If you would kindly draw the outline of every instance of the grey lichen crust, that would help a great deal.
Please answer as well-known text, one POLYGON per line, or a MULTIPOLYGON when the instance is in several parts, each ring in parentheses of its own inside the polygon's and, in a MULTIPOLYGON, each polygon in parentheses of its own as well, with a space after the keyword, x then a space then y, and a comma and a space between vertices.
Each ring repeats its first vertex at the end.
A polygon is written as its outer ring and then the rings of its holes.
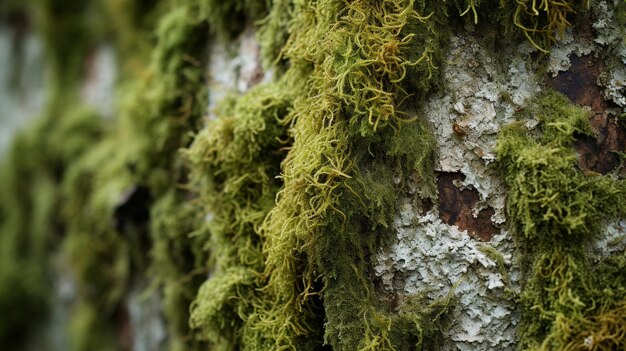
POLYGON ((87 70, 86 78, 81 85, 81 95, 84 102, 95 109, 105 118, 113 118, 115 107, 115 82, 117 75, 117 63, 114 49, 108 45, 101 45, 94 52, 91 65, 87 70))
POLYGON ((429 211, 425 216, 415 217, 415 210, 410 204, 406 204, 401 216, 395 223, 398 234, 396 241, 390 248, 389 252, 380 252, 379 262, 375 269, 380 276, 386 288, 394 291, 402 296, 425 293, 433 299, 453 294, 457 301, 452 317, 452 326, 444 332, 445 339, 444 350, 482 350, 505 349, 513 346, 515 341, 515 328, 519 317, 512 303, 505 296, 504 288, 519 279, 519 273, 513 272, 507 276, 500 273, 497 260, 487 254, 489 247, 499 251, 505 265, 504 269, 509 269, 512 258, 512 248, 505 230, 494 237, 489 245, 476 241, 455 226, 446 225, 439 218, 436 210, 429 211))
POLYGON ((21 50, 15 50, 13 40, 16 35, 15 30, 0 23, 0 157, 4 154, 16 132, 41 111, 45 102, 44 65, 44 56, 41 42, 33 33, 27 33, 21 44, 21 50))
POLYGON ((532 48, 527 43, 511 49, 505 56, 513 60, 501 60, 473 35, 453 36, 444 71, 445 93, 431 99, 423 112, 432 125, 437 140, 438 158, 437 170, 443 172, 460 172, 466 177, 457 185, 462 189, 475 189, 479 195, 479 202, 472 212, 475 217, 486 207, 495 210, 491 220, 500 230, 488 243, 481 243, 456 226, 444 223, 439 216, 439 209, 435 208, 422 215, 410 195, 406 198, 404 207, 396 221, 397 237, 391 247, 379 253, 375 268, 387 290, 403 296, 426 292, 433 299, 450 294, 454 295, 458 303, 452 315, 452 326, 446 332, 445 350, 488 350, 509 348, 514 346, 516 325, 519 317, 506 290, 517 291, 520 278, 519 272, 513 268, 512 262, 514 249, 511 237, 504 227, 506 190, 496 171, 494 149, 500 126, 513 120, 515 113, 525 105, 527 101, 540 91, 539 82, 528 62, 532 48))
POLYGON ((626 219, 615 221, 607 225, 605 234, 597 241, 594 244, 593 250, 597 258, 601 258, 622 252, 626 252, 626 219))
POLYGON ((626 7, 620 0, 608 1, 600 1, 593 4, 592 8, 594 16, 596 19, 593 25, 596 35, 594 42, 605 49, 608 54, 604 59, 606 67, 599 78, 599 83, 604 89, 604 95, 605 99, 610 100, 623 109, 622 112, 626 111, 626 34, 624 31, 624 25, 618 22, 625 19, 618 19, 617 10, 618 6, 626 7))
POLYGON ((596 48, 593 42, 589 38, 583 37, 576 37, 575 39, 572 28, 568 28, 564 34, 560 39, 552 48, 550 52, 548 71, 552 77, 556 77, 560 72, 568 70, 571 66, 570 62, 572 55, 582 56, 591 54, 596 48))
POLYGON ((226 43, 222 41, 215 41, 210 44, 209 65, 208 69, 209 75, 208 87, 209 99, 209 118, 215 118, 213 111, 224 97, 232 93, 244 93, 257 83, 270 81, 272 77, 271 72, 264 72, 261 62, 260 47, 255 34, 253 25, 249 24, 243 32, 232 42, 226 43))
MULTIPOLYGON (((458 302, 451 318, 453 324, 445 333, 445 350, 488 350, 513 348, 516 341, 516 328, 519 318, 512 296, 519 291, 522 277, 515 261, 515 248, 505 222, 506 190, 496 169, 494 148, 500 127, 513 121, 534 96, 541 94, 541 78, 538 67, 532 67, 530 57, 533 48, 527 44, 506 48, 504 52, 496 53, 487 49, 488 45, 470 33, 452 37, 444 73, 444 93, 431 99, 422 113, 430 122, 436 136, 438 155, 437 171, 461 173, 464 178, 454 184, 461 189, 476 189, 480 200, 473 210, 474 218, 485 208, 493 208, 492 224, 500 231, 487 243, 481 243, 456 226, 443 223, 437 206, 429 210, 423 206, 415 194, 408 194, 394 224, 397 234, 390 246, 377 253, 374 269, 385 291, 400 298, 416 294, 425 294, 432 300, 452 293, 458 302)), ((618 1, 602 1, 592 5, 595 38, 574 39, 573 30, 568 30, 551 49, 547 71, 553 77, 570 68, 572 56, 603 55, 606 64, 597 83, 603 88, 604 97, 623 109, 626 105, 624 90, 626 86, 626 40, 614 34, 619 32, 614 9, 618 1)), ((624 251, 626 244, 625 221, 610 223, 594 247, 598 257, 624 251)), ((532 130, 539 122, 530 118, 525 124, 532 130)))
MULTIPOLYGON (((622 5, 622 11, 626 11, 626 5, 619 0, 608 0, 592 3, 592 10, 595 21, 592 25, 595 32, 593 47, 595 55, 603 55, 605 67, 598 77, 598 83, 603 89, 603 95, 605 99, 614 103, 618 107, 608 111, 613 114, 621 114, 626 112, 626 33, 624 24, 620 24, 625 18, 618 18, 617 8, 622 5)), ((607 224, 605 234, 594 244, 594 252, 597 257, 605 256, 626 251, 626 219, 607 224)))
POLYGON ((498 57, 494 52, 489 52, 481 42, 472 35, 452 37, 445 73, 445 95, 432 98, 428 103, 423 113, 430 122, 435 132, 439 154, 438 171, 447 172, 462 172, 465 178, 460 187, 475 188, 480 196, 480 202, 476 208, 477 212, 487 207, 493 208, 495 213, 492 219, 495 224, 504 223, 504 214, 505 190, 494 168, 495 155, 494 150, 496 139, 501 125, 511 121, 516 111, 522 108, 529 99, 539 92, 539 83, 527 63, 532 47, 526 43, 514 48, 509 48, 510 52, 498 57), (511 57, 511 60, 501 60, 501 57, 511 57))
POLYGON ((132 341, 132 350, 139 351, 155 351, 166 350, 167 331, 166 322, 163 318, 161 310, 162 302, 160 294, 153 292, 145 282, 137 281, 127 297, 126 306, 128 311, 130 328, 133 336, 132 341))

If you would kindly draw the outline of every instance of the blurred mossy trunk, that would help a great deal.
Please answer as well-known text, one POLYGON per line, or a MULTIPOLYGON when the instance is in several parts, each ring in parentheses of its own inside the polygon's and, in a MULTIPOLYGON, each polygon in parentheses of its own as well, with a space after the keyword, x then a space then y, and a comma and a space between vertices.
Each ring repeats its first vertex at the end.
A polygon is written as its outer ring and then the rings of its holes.
MULTIPOLYGON (((502 31, 494 47, 527 41, 537 57, 535 68, 541 78, 541 97, 520 108, 519 116, 534 112, 538 128, 529 132, 519 120, 498 135, 498 176, 509 195, 507 226, 518 242, 528 284, 514 299, 524 315, 518 339, 521 347, 540 350, 579 349, 590 338, 585 327, 598 329, 596 351, 626 346, 626 282, 622 273, 626 263, 620 252, 586 272, 579 267, 590 262, 580 241, 589 246, 607 220, 624 218, 626 207, 623 160, 626 145, 622 108, 605 99, 597 83, 606 65, 602 58, 583 55, 572 59, 571 67, 554 79, 546 73, 547 50, 569 26, 590 27, 586 1, 548 1, 538 10, 529 6, 540 1, 461 0, 437 1, 229 1, 31 0, 26 6, 16 0, 0 5, 0 37, 11 54, 1 54, 0 103, 17 108, 0 109, 2 114, 16 113, 29 99, 26 41, 38 37, 48 78, 36 78, 47 92, 38 117, 26 124, 0 114, 0 192, 0 350, 123 350, 429 350, 451 345, 444 337, 455 302, 453 298, 425 299, 427 292, 381 299, 382 282, 371 267, 374 259, 393 238, 402 198, 416 182, 415 201, 441 207, 441 221, 478 234, 474 239, 488 242, 497 229, 490 218, 474 221, 478 195, 458 186, 462 175, 438 173, 437 133, 427 118, 419 115, 432 96, 453 100, 456 92, 443 89, 450 37, 460 34, 477 36, 502 31), (232 92, 218 102, 212 100, 210 71, 221 62, 242 62, 251 56, 260 73, 231 82, 232 92), (86 101, 85 89, 97 79, 114 79, 112 117, 86 101), (100 72, 94 62, 104 47, 114 51, 115 70, 100 72), (255 30, 255 46, 246 47, 237 39, 244 28, 255 30), (564 296, 589 308, 561 306, 564 296), (211 62, 218 47, 222 56, 211 62)), ((621 22, 626 16, 626 4, 615 4, 621 22)), ((467 133, 454 123, 455 139, 467 133)), ((602 46, 603 56, 619 55, 602 46)), ((623 22, 614 36, 626 34, 623 22)))

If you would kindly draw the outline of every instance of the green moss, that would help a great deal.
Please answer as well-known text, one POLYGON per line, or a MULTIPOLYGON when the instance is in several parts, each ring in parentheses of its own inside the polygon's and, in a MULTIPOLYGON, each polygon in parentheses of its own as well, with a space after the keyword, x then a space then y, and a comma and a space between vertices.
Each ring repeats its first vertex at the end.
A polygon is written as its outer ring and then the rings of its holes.
POLYGON ((543 52, 548 52, 549 48, 556 40, 558 35, 563 35, 566 28, 570 26, 571 15, 587 10, 589 7, 589 0, 562 1, 548 0, 516 0, 517 5, 514 14, 514 25, 520 29, 535 48, 543 52))
POLYGON ((259 20, 260 26, 257 33, 257 38, 260 44, 264 67, 281 66, 275 64, 281 61, 282 57, 281 53, 284 46, 288 39, 296 6, 295 1, 289 0, 273 0, 271 3, 271 11, 261 20, 259 20))
POLYGON ((616 215, 619 211, 607 200, 620 193, 619 184, 605 177, 584 177, 580 171, 574 167, 577 157, 571 147, 575 133, 591 133, 587 120, 587 112, 580 108, 570 105, 565 97, 552 92, 539 101, 535 115, 543 123, 542 134, 538 140, 529 137, 522 126, 511 126, 504 130, 497 148, 502 162, 506 165, 507 183, 521 186, 520 191, 513 191, 510 197, 510 202, 515 205, 509 212, 515 222, 519 223, 521 232, 529 239, 550 245, 561 239, 580 240, 587 238, 594 230, 605 215, 616 215))
MULTIPOLYGON (((408 297, 395 309, 385 305, 375 293, 369 256, 392 237, 391 224, 407 178, 420 179, 420 196, 434 198, 436 191, 434 177, 435 141, 419 110, 427 97, 438 89, 447 42, 458 15, 467 16, 465 22, 510 30, 517 24, 535 46, 550 44, 580 4, 568 1, 560 8, 553 2, 459 0, 432 2, 422 0, 362 1, 215 1, 211 0, 155 1, 102 0, 77 4, 62 0, 43 0, 35 3, 52 71, 51 101, 43 118, 16 141, 3 177, 0 207, 1 229, 0 306, 30 306, 27 320, 11 309, 0 323, 1 343, 17 330, 27 331, 32 319, 44 319, 49 290, 49 253, 62 247, 77 282, 78 293, 71 324, 71 344, 75 350, 119 349, 117 321, 136 276, 148 271, 163 298, 163 313, 168 322, 169 349, 262 350, 289 349, 383 350, 436 349, 441 343, 439 335, 453 302, 448 298, 432 302, 420 296, 408 297), (269 12, 259 23, 259 38, 266 66, 277 63, 277 81, 223 101, 215 119, 199 132, 206 104, 206 51, 211 32, 227 42, 250 20, 258 20, 269 12), (87 52, 104 38, 113 40, 121 67, 115 118, 105 121, 79 103, 78 90, 87 52)), ((536 107, 544 126, 544 135, 535 140, 514 127, 504 130, 500 150, 508 174, 521 174, 529 179, 506 178, 511 185, 530 192, 513 195, 512 216, 525 236, 543 250, 565 237, 587 241, 606 214, 619 213, 606 199, 619 193, 615 182, 606 178, 585 178, 571 168, 574 157, 569 148, 574 132, 587 132, 585 114, 551 94, 536 107), (552 190, 558 186, 581 195, 572 198, 552 190), (539 160, 537 150, 554 149, 539 160)), ((616 331, 622 306, 609 299, 591 296, 606 307, 584 315, 584 320, 616 331)), ((540 278, 523 297, 527 306, 543 303, 540 278)), ((607 277, 617 275, 624 262, 613 258, 598 267, 607 277)), ((527 345, 542 338, 550 324, 542 322, 536 330, 528 323, 527 345)), ((618 297, 621 285, 605 286, 618 297)), ((542 250, 530 259, 540 261, 542 250)))
MULTIPOLYGON (((380 345, 387 348, 401 347, 408 340, 419 344, 427 327, 419 326, 403 335, 388 332, 390 323, 407 326, 422 322, 416 310, 401 317, 384 309, 373 293, 373 286, 367 272, 369 262, 366 256, 382 239, 391 221, 398 189, 392 178, 417 172, 423 177, 425 186, 434 194, 432 141, 427 127, 400 109, 407 87, 423 98, 435 69, 432 51, 438 51, 441 42, 435 37, 422 36, 414 41, 408 27, 434 28, 436 17, 419 16, 410 3, 397 2, 379 7, 356 3, 344 15, 340 5, 327 0, 312 7, 296 5, 294 10, 293 33, 282 53, 291 66, 280 81, 268 87, 279 97, 292 91, 293 106, 277 120, 288 128, 293 144, 282 163, 283 188, 278 194, 278 204, 273 203, 276 187, 269 195, 263 213, 247 216, 255 219, 248 235, 233 236, 237 240, 255 238, 263 256, 247 262, 259 262, 255 278, 241 269, 251 264, 238 263, 240 269, 217 268, 217 273, 201 290, 192 318, 199 327, 208 328, 207 336, 241 335, 244 348, 283 349, 318 349, 323 341, 337 349, 380 345), (223 330, 225 321, 231 320, 236 309, 242 324, 229 332, 223 330), (418 86, 400 84, 410 73, 420 75, 424 80, 414 79, 418 86), (242 286, 255 282, 260 288, 254 295, 245 295, 242 286), (390 28, 375 27, 384 15, 390 28), (318 335, 325 318, 325 337, 318 335), (238 293, 230 301, 227 296, 234 291, 238 293), (240 307, 250 305, 250 313, 240 307), (249 329, 257 333, 248 338, 249 329)), ((224 204, 232 202, 236 211, 226 217, 228 226, 238 224, 235 230, 214 230, 212 235, 242 231, 239 211, 247 211, 249 204, 260 203, 240 197, 261 185, 250 186, 239 196, 240 187, 249 181, 267 179, 256 175, 260 166, 249 157, 248 142, 244 149, 232 131, 246 114, 223 118, 208 128, 209 138, 200 133, 195 142, 211 141, 197 159, 222 160, 222 168, 205 170, 211 180, 207 188, 220 190, 212 196, 219 200, 219 214, 214 222, 222 226, 224 204), (233 169, 225 168, 231 158, 237 160, 233 169), (229 200, 232 195, 238 195, 237 201, 229 200)), ((255 90, 234 105, 251 116, 260 113, 255 90)), ((218 266, 242 255, 232 252, 217 259, 218 266)), ((275 168, 266 174, 277 175, 283 155, 275 161, 275 168)), ((221 243, 210 247, 250 247, 248 243, 231 246, 221 243)), ((264 146, 264 138, 254 141, 264 146)))
POLYGON ((80 58, 88 48, 87 38, 92 34, 82 28, 87 6, 52 1, 19 4, 24 8, 35 8, 39 16, 40 32, 45 41, 51 79, 49 98, 42 114, 33 124, 17 135, 10 150, 2 161, 0 181, 0 245, 2 252, 0 262, 0 304, 3 314, 0 330, 0 344, 10 350, 18 350, 37 343, 32 337, 46 321, 49 315, 51 299, 54 293, 53 286, 52 253, 59 250, 59 239, 62 235, 64 224, 58 204, 63 200, 59 188, 68 166, 103 135, 103 127, 95 113, 89 109, 76 102, 77 91, 76 84, 81 72, 80 58))
MULTIPOLYGON (((496 264, 499 273, 502 277, 505 284, 510 285, 509 275, 506 262, 504 257, 501 252, 500 252, 495 248, 490 245, 486 244, 479 247, 478 250, 484 254, 496 264)), ((509 289, 506 291, 509 293, 513 292, 509 289)))
POLYGON ((47 58, 51 67, 52 92, 68 91, 75 88, 81 76, 85 73, 82 68, 84 56, 91 46, 96 35, 94 29, 99 23, 92 18, 93 2, 87 1, 76 2, 71 0, 41 0, 32 2, 37 17, 39 33, 43 40, 47 54, 47 58), (91 24, 89 20, 94 20, 91 24))
POLYGON ((223 102, 217 112, 220 118, 209 124, 195 139, 193 146, 187 153, 194 171, 192 175, 193 182, 201 192, 199 200, 214 217, 210 224, 211 236, 208 245, 214 266, 213 277, 204 283, 192 307, 191 325, 203 331, 204 336, 214 344, 218 350, 242 349, 246 350, 265 349, 272 343, 272 336, 259 330, 261 322, 255 314, 258 308, 270 308, 271 301, 264 301, 258 292, 264 268, 264 258, 261 251, 262 239, 257 230, 268 212, 273 206, 276 195, 282 183, 277 177, 280 172, 280 164, 290 143, 284 119, 291 108, 292 95, 278 84, 255 87, 240 99, 231 98, 223 102))
POLYGON ((57 205, 62 197, 59 187, 60 180, 70 162, 83 153, 86 148, 101 135, 102 131, 98 119, 91 110, 78 106, 69 110, 61 123, 55 123, 56 115, 49 112, 28 130, 17 136, 12 148, 4 163, 0 194, 0 206, 3 219, 0 228, 2 247, 2 264, 0 264, 0 277, 1 281, 0 304, 6 307, 7 314, 3 320, 6 324, 0 330, 3 345, 14 345, 18 350, 22 341, 28 340, 28 332, 36 329, 37 325, 46 319, 48 307, 47 303, 53 292, 50 278, 51 270, 47 263, 51 258, 51 252, 59 247, 57 239, 63 230, 63 222, 57 205), (30 311, 27 315, 24 306, 30 311))
POLYGON ((73 316, 67 328, 71 338, 68 346, 72 350, 92 350, 115 351, 120 349, 116 339, 116 330, 110 326, 110 311, 103 312, 96 303, 95 305, 90 301, 80 301, 73 306, 73 316))
POLYGON ((231 1, 209 0, 192 1, 198 3, 203 14, 211 25, 211 31, 222 39, 226 41, 242 31, 245 25, 247 20, 255 20, 264 17, 266 10, 267 1, 263 0, 237 0, 231 1))
POLYGON ((152 208, 150 217, 152 218, 150 228, 152 244, 150 255, 152 262, 150 268, 151 274, 162 289, 163 303, 163 311, 167 321, 169 336, 168 341, 169 345, 168 349, 174 351, 192 349, 199 349, 205 347, 196 335, 189 329, 189 306, 195 298, 201 283, 205 281, 207 274, 206 264, 207 254, 203 244, 206 240, 205 234, 203 230, 203 219, 197 205, 184 200, 189 195, 184 192, 172 190, 158 200, 152 208))
MULTIPOLYGON (((184 196, 176 191, 177 183, 186 177, 186 170, 178 154, 178 149, 189 143, 190 135, 202 114, 205 98, 201 56, 205 54, 204 43, 208 35, 206 21, 191 15, 196 9, 185 6, 166 13, 158 22, 156 46, 145 69, 124 82, 120 89, 126 97, 121 101, 116 127, 109 132, 104 140, 90 149, 86 155, 73 163, 64 185, 68 200, 65 208, 69 234, 64 244, 78 275, 81 306, 98 306, 111 329, 115 326, 114 312, 122 308, 123 300, 131 285, 133 274, 152 268, 153 276, 164 296, 165 313, 170 323, 170 345, 173 350, 198 345, 184 321, 188 316, 187 307, 198 285, 199 275, 205 262, 201 262, 200 253, 197 260, 184 257, 191 243, 186 241, 192 225, 200 222, 200 214, 186 205, 184 196), (196 217, 196 221, 183 225, 174 226, 172 222, 196 217), (181 285, 181 278, 190 274, 188 285, 181 285), (146 250, 153 244, 152 256, 147 255, 146 250), (151 224, 150 213, 156 214, 151 224), (171 211, 166 216, 164 210, 171 211)), ((103 326, 101 320, 91 328, 83 326, 80 330, 86 333, 93 333, 103 326)), ((96 346, 83 345, 88 350, 96 346)))
POLYGON ((508 212, 525 253, 527 282, 521 295, 522 321, 520 328, 521 348, 542 350, 571 349, 613 350, 625 347, 624 329, 626 286, 609 271, 615 272, 615 262, 623 261, 622 254, 593 265, 588 254, 592 239, 597 238, 606 220, 626 216, 626 184, 606 176, 586 177, 576 166, 576 156, 572 144, 577 133, 590 133, 585 110, 570 103, 564 96, 551 92, 538 100, 530 113, 541 122, 541 133, 533 137, 520 123, 504 128, 498 140, 497 153, 506 175, 505 179, 510 189, 508 212))
POLYGON ((622 27, 626 26, 626 3, 622 1, 619 1, 615 3, 615 18, 617 21, 622 27))
MULTIPOLYGON (((57 1, 36 3, 53 75, 50 101, 42 119, 23 139, 23 146, 15 145, 16 158, 9 159, 8 190, 3 197, 3 215, 10 220, 1 228, 7 251, 18 244, 26 247, 5 257, 12 264, 2 276, 10 285, 18 271, 32 273, 24 282, 41 281, 39 285, 19 284, 2 296, 2 303, 15 304, 19 295, 30 302, 26 305, 42 309, 28 319, 46 315, 41 301, 53 294, 46 278, 52 274, 46 267, 47 253, 62 246, 77 280, 78 300, 73 310, 71 338, 74 349, 119 348, 116 339, 109 336, 118 332, 116 323, 134 272, 146 271, 150 263, 144 249, 149 245, 148 225, 144 219, 125 218, 120 208, 134 206, 130 211, 148 212, 153 198, 162 203, 186 172, 176 152, 190 140, 188 133, 202 113, 205 99, 203 87, 202 60, 193 57, 205 55, 203 48, 208 35, 206 21, 188 14, 195 10, 185 6, 164 16, 157 31, 157 44, 146 68, 129 76, 120 90, 128 97, 113 125, 107 125, 94 113, 80 106, 77 86, 87 49, 95 45, 97 36, 88 25, 95 2, 78 5, 57 1), (148 197, 141 204, 124 204, 138 189, 147 189, 148 197)), ((177 317, 187 318, 184 305, 182 311, 169 306, 167 313, 173 324, 171 342, 176 345, 196 343, 188 338, 189 331, 177 317)), ((181 283, 166 271, 155 279, 164 284, 167 304, 189 302, 191 296, 173 298, 172 287, 181 283)), ((15 328, 29 330, 16 315, 1 330, 8 333, 15 328)), ((161 268, 171 263, 172 269, 188 269, 161 256, 153 264, 161 268)), ((154 236, 168 220, 159 217, 162 222, 155 222, 154 236)), ((160 246, 167 245, 176 239, 163 238, 160 246)), ((142 34, 124 38, 129 41, 146 36, 142 34)), ((138 52, 138 60, 145 60, 145 54, 138 52)), ((204 263, 192 262, 194 268, 204 263)))

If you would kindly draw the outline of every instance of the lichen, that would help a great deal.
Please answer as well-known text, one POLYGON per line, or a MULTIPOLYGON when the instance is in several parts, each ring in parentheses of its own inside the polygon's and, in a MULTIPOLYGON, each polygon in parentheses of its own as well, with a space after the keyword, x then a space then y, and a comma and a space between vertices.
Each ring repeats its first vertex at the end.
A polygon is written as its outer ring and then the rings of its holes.
POLYGON ((606 100, 611 100, 620 107, 623 112, 626 108, 626 98, 624 98, 624 92, 626 89, 626 42, 624 39, 626 32, 626 4, 622 1, 599 1, 594 4, 592 9, 595 19, 593 27, 597 34, 594 40, 595 43, 605 47, 602 55, 605 63, 606 67, 598 78, 600 85, 604 87, 603 94, 606 100))

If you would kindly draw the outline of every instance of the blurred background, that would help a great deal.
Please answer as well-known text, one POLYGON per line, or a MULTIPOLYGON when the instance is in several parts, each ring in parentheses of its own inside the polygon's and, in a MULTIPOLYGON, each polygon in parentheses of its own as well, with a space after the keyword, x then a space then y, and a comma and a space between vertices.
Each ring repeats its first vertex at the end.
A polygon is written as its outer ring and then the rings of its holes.
POLYGON ((203 348, 203 344, 188 327, 189 307, 209 271, 206 251, 202 243, 206 238, 204 209, 192 203, 195 195, 185 188, 189 172, 179 150, 186 147, 208 116, 209 106, 229 91, 243 92, 264 78, 252 22, 265 14, 264 2, 236 2, 144 0, 0 0, 0 350, 177 350, 203 348), (210 16, 216 25, 208 28, 210 16))

